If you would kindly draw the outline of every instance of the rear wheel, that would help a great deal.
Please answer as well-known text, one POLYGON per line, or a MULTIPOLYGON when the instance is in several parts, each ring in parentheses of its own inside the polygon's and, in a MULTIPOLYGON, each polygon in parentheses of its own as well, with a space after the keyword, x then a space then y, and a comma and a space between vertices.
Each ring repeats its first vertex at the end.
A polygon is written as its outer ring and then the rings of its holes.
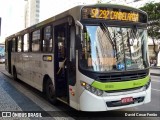
POLYGON ((57 102, 57 100, 55 94, 55 88, 51 80, 49 79, 48 79, 45 86, 45 90, 48 101, 52 103, 52 104, 56 104, 57 102))

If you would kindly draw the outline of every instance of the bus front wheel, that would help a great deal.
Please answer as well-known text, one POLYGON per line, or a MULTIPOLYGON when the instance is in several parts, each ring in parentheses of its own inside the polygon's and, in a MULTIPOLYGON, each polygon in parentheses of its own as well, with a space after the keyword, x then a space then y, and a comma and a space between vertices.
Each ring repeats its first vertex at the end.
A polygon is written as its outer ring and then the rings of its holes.
POLYGON ((51 80, 49 79, 48 79, 45 86, 45 90, 47 98, 50 103, 55 104, 57 103, 57 100, 55 94, 55 89, 53 88, 55 88, 51 80))

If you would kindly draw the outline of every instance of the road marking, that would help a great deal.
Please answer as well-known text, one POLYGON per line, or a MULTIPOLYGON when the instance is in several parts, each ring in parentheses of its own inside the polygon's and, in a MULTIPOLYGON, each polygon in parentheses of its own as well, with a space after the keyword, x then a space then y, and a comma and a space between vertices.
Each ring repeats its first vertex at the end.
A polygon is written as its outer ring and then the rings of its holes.
POLYGON ((160 90, 156 89, 151 88, 153 89, 151 90, 158 91, 160 92, 160 90))

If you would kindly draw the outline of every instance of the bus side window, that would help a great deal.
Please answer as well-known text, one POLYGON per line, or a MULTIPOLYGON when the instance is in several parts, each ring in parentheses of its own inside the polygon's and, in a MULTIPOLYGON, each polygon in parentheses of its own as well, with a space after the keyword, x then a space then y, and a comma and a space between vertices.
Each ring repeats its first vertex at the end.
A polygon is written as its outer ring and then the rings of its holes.
POLYGON ((29 48, 29 38, 28 34, 26 34, 22 37, 24 37, 23 40, 23 50, 24 52, 28 52, 29 48))
POLYGON ((44 28, 44 35, 43 39, 44 37, 43 42, 43 52, 52 52, 52 40, 53 42, 52 37, 51 31, 52 33, 51 26, 48 26, 44 28))
POLYGON ((18 36, 17 47, 17 52, 21 52, 22 50, 22 41, 21 36, 18 36))
POLYGON ((40 30, 37 30, 33 32, 32 35, 32 51, 34 52, 38 52, 40 49, 40 30))
POLYGON ((16 38, 13 38, 12 41, 12 52, 16 52, 16 38))

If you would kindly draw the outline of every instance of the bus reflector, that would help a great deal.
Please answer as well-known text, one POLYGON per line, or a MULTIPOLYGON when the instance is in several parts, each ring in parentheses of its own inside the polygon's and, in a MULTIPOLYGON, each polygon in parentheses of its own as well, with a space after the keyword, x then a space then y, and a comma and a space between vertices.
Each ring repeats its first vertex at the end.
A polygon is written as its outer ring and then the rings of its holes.
POLYGON ((76 94, 73 92, 71 92, 72 96, 74 96, 76 94))
POLYGON ((72 91, 72 88, 69 88, 70 91, 72 91))

